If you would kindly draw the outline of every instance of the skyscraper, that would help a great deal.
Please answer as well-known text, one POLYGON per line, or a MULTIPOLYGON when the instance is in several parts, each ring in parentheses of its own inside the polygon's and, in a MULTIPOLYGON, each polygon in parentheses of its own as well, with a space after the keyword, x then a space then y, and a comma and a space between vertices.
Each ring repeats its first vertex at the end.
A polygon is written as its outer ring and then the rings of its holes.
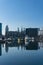
POLYGON ((9 28, 7 24, 5 30, 5 35, 7 38, 8 34, 9 28))
POLYGON ((2 23, 0 23, 0 35, 2 35, 2 23))

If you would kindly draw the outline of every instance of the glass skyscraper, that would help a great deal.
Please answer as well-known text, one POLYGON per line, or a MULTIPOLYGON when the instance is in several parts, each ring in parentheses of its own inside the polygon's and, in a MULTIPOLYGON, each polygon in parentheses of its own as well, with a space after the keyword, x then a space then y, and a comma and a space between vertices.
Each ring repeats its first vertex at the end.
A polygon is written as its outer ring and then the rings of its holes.
POLYGON ((0 23, 0 35, 2 35, 2 23, 0 23))

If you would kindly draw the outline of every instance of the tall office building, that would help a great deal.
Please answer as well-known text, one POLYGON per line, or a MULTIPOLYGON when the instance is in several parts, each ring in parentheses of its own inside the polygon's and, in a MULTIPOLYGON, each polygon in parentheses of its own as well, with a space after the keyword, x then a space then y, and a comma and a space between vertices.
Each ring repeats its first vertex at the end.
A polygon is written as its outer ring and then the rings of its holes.
POLYGON ((2 35, 2 23, 0 23, 0 35, 2 35))
POLYGON ((9 28, 7 24, 5 30, 5 35, 7 38, 8 34, 9 28))

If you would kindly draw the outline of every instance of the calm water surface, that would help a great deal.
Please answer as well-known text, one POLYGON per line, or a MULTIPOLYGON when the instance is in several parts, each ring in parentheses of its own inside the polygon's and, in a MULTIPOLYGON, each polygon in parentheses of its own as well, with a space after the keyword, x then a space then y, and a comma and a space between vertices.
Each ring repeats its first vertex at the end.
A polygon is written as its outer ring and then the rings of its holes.
POLYGON ((0 65, 43 65, 43 43, 32 43, 27 46, 15 46, 11 44, 4 44, 0 43, 0 65))

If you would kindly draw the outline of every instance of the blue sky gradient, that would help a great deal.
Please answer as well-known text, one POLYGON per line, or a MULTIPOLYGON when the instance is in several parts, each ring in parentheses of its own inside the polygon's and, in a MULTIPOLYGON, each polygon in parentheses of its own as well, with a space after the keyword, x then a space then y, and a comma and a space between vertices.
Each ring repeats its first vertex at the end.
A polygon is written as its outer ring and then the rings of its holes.
POLYGON ((8 25, 11 31, 12 30, 17 30, 17 27, 21 28, 22 27, 43 27, 43 0, 0 0, 0 22, 3 23, 3 33, 5 33, 5 26, 8 25))

